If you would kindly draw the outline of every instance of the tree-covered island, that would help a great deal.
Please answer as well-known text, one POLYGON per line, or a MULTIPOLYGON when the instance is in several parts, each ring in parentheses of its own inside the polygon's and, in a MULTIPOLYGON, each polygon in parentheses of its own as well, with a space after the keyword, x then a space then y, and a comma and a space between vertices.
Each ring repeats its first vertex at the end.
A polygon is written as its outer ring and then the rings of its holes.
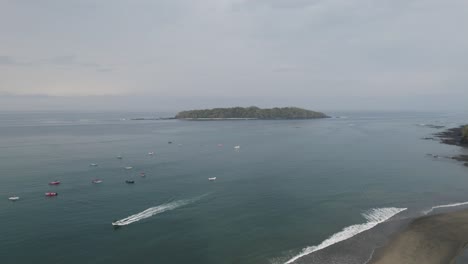
POLYGON ((268 109, 263 109, 253 106, 251 107, 246 107, 220 108, 197 110, 183 111, 178 113, 175 117, 176 119, 199 120, 213 120, 236 119, 262 119, 266 120, 270 119, 307 119, 328 118, 328 116, 323 113, 304 109, 295 107, 274 108, 268 109))

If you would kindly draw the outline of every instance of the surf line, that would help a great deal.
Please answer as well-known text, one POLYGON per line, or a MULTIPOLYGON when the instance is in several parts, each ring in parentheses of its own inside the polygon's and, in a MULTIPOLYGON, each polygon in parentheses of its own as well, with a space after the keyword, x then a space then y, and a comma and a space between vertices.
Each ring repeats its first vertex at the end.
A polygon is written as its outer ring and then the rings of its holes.
POLYGON ((461 206, 468 205, 468 202, 458 202, 460 203, 455 203, 443 205, 434 206, 430 209, 423 212, 424 215, 426 215, 437 209, 442 208, 456 207, 461 206))
POLYGON ((299 259, 307 255, 317 251, 321 250, 339 242, 346 240, 358 234, 368 230, 374 227, 379 224, 384 222, 401 212, 406 210, 408 208, 399 208, 391 207, 389 208, 375 208, 368 211, 362 214, 367 221, 366 223, 353 225, 346 227, 341 231, 332 235, 332 236, 325 240, 321 244, 314 246, 310 246, 305 248, 297 255, 288 260, 283 264, 290 264, 299 259))
POLYGON ((151 207, 141 212, 132 215, 122 219, 112 222, 112 225, 116 227, 125 226, 139 221, 153 216, 167 211, 173 210, 178 208, 195 202, 207 195, 203 195, 190 199, 178 200, 153 207, 151 207))

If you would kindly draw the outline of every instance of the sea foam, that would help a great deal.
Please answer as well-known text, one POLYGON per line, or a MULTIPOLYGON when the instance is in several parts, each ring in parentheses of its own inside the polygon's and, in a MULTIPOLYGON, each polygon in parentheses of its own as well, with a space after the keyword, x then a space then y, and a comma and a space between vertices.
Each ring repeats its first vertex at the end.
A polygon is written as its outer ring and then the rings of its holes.
POLYGON ((288 260, 283 264, 288 264, 292 263, 302 257, 317 251, 321 250, 339 242, 346 240, 358 234, 370 229, 383 222, 387 220, 408 208, 396 208, 392 207, 390 208, 376 208, 369 210, 361 215, 368 221, 362 224, 358 224, 346 227, 341 231, 332 235, 332 236, 325 240, 321 244, 314 246, 310 246, 304 249, 297 255, 288 260))
POLYGON ((422 214, 426 215, 434 211, 435 209, 444 208, 456 207, 461 206, 468 205, 468 202, 458 202, 460 203, 455 203, 443 205, 434 206, 430 209, 422 212, 424 213, 422 214))
POLYGON ((192 203, 200 199, 201 199, 202 196, 191 199, 179 200, 175 201, 149 208, 143 211, 138 213, 116 221, 112 223, 115 226, 123 226, 128 225, 133 223, 150 217, 167 211, 173 210, 178 208, 192 203))

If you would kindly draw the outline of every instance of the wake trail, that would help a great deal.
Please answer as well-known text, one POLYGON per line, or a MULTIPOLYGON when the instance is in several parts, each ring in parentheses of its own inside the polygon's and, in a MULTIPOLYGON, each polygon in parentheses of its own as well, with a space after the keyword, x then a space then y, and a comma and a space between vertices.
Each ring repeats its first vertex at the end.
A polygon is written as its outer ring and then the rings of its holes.
POLYGON ((111 224, 114 226, 125 226, 139 221, 153 216, 164 212, 173 210, 178 208, 195 202, 207 195, 203 195, 195 198, 179 200, 163 204, 153 207, 151 207, 141 212, 132 215, 122 219, 116 221, 111 224))

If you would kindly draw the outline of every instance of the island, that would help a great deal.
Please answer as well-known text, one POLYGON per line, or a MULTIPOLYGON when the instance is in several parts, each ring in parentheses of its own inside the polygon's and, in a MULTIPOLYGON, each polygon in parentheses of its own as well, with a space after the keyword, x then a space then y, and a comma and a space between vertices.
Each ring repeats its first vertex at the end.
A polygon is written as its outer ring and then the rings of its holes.
POLYGON ((175 117, 176 119, 191 120, 237 120, 235 119, 247 120, 251 119, 256 120, 276 120, 299 119, 311 119, 326 118, 330 117, 323 113, 304 109, 295 107, 291 107, 263 109, 255 106, 249 107, 216 108, 211 109, 193 110, 179 112, 175 117))

